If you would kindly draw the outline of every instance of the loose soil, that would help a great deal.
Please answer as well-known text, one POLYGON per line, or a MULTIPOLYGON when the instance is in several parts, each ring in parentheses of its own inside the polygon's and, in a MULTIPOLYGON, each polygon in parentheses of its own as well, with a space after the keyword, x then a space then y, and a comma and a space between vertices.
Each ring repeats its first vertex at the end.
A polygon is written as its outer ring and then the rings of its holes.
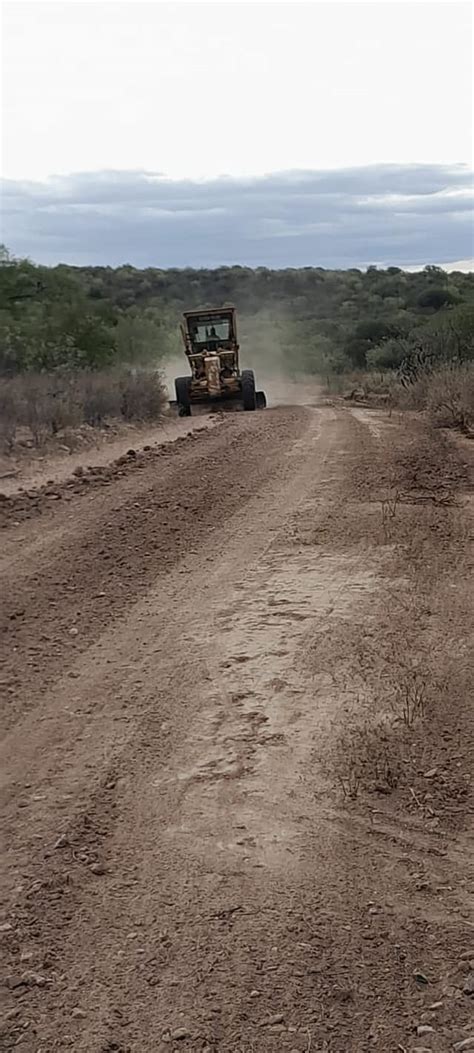
POLYGON ((211 426, 216 420, 216 416, 203 413, 191 419, 180 419, 170 412, 161 418, 159 424, 154 427, 111 422, 108 426, 100 429, 84 425, 69 435, 60 436, 50 442, 46 450, 42 447, 35 449, 31 440, 23 447, 17 445, 11 454, 0 453, 0 491, 8 496, 43 486, 60 484, 67 480, 78 467, 96 467, 106 466, 132 448, 139 452, 145 447, 161 445, 180 438, 192 431, 211 426))
POLYGON ((340 404, 315 406, 314 393, 307 404, 229 416, 164 446, 151 441, 102 464, 7 494, 0 503, 2 599, 2 791, 4 831, 0 928, 4 1009, 0 1049, 44 1053, 68 1049, 84 1053, 280 1053, 390 1053, 474 1049, 473 746, 471 623, 472 452, 414 417, 340 404))

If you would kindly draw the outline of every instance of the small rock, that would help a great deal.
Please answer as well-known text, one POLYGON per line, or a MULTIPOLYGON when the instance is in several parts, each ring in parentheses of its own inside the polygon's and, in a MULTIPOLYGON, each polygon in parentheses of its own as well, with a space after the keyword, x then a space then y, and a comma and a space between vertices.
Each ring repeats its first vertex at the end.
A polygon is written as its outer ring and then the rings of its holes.
POLYGON ((13 931, 13 925, 7 922, 0 925, 0 933, 6 933, 12 931, 13 931))
POLYGON ((99 876, 106 874, 106 869, 104 865, 98 862, 91 864, 90 868, 91 872, 96 875, 99 876))
POLYGON ((84 467, 80 465, 79 465, 73 470, 72 474, 77 477, 82 477, 84 474, 84 467))
POLYGON ((171 1031, 171 1036, 172 1040, 176 1041, 183 1040, 189 1037, 190 1033, 188 1029, 184 1027, 181 1027, 171 1031))
POLYGON ((78 1007, 74 1007, 71 1013, 71 1016, 76 1019, 85 1019, 87 1015, 85 1011, 78 1007))
POLYGON ((416 1029, 417 1035, 420 1037, 429 1034, 434 1033, 434 1028, 429 1025, 419 1025, 416 1029))
POLYGON ((437 1001, 439 1002, 435 1002, 429 1006, 429 1010, 433 1011, 442 1008, 444 1003, 441 1001, 437 1001))
POLYGON ((78 635, 79 631, 76 627, 73 627, 69 629, 69 635, 73 637, 74 637, 78 635))
POLYGON ((249 997, 253 999, 260 997, 260 992, 257 990, 252 990, 250 993, 249 997))
POLYGON ((261 1026, 270 1026, 270 1027, 274 1025, 283 1023, 284 1019, 284 1014, 276 1014, 261 1022, 261 1026))
POLYGON ((25 972, 21 978, 21 984, 30 987, 35 986, 42 987, 46 986, 47 981, 46 977, 40 974, 33 972, 25 972))
POLYGON ((438 769, 436 767, 429 770, 424 773, 424 778, 429 779, 433 778, 437 773, 438 769))
POLYGON ((453 1048, 457 1053, 461 1053, 461 1051, 467 1050, 474 1049, 474 1035, 465 1039, 454 1044, 453 1048))
POLYGON ((427 977, 421 972, 417 970, 415 970, 413 974, 416 981, 421 984, 429 984, 429 981, 427 977))
POLYGON ((463 992, 470 996, 474 995, 474 971, 472 971, 467 976, 463 986, 463 992))
POLYGON ((471 948, 471 949, 464 952, 460 955, 460 960, 465 961, 465 960, 474 959, 474 948, 471 948))

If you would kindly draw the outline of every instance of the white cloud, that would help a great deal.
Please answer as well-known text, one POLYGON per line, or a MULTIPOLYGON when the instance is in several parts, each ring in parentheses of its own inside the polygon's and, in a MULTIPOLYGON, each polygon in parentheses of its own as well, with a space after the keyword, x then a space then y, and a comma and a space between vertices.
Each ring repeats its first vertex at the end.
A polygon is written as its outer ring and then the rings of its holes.
POLYGON ((384 162, 446 163, 471 160, 471 99, 470 4, 451 2, 305 3, 180 3, 104 2, 27 2, 4 3, 4 172, 12 178, 35 179, 73 171, 133 168, 163 172, 175 177, 262 174, 276 170, 332 168, 384 162))

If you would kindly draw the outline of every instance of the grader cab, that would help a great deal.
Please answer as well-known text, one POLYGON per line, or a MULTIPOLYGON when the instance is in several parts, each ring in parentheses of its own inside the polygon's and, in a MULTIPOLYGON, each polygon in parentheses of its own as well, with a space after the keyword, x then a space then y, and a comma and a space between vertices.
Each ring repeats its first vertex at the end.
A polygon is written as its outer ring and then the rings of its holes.
POLYGON ((263 391, 257 391, 254 372, 250 369, 240 370, 235 307, 229 306, 185 312, 181 330, 183 341, 191 372, 190 376, 175 378, 176 401, 171 405, 176 405, 181 416, 191 416, 192 406, 220 403, 250 411, 265 407, 266 399, 263 391))

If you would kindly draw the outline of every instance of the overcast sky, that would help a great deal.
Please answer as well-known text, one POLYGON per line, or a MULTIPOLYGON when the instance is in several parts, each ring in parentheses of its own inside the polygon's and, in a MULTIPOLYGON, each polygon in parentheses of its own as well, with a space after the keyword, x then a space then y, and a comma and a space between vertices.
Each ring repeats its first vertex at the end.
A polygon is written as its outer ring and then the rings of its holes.
POLYGON ((464 259, 473 254, 470 203, 472 148, 470 3, 397 2, 227 3, 96 2, 92 0, 24 3, 18 0, 3 6, 3 175, 9 180, 3 200, 3 237, 13 250, 46 261, 188 265, 230 263, 345 266, 370 262, 413 264, 464 259))

